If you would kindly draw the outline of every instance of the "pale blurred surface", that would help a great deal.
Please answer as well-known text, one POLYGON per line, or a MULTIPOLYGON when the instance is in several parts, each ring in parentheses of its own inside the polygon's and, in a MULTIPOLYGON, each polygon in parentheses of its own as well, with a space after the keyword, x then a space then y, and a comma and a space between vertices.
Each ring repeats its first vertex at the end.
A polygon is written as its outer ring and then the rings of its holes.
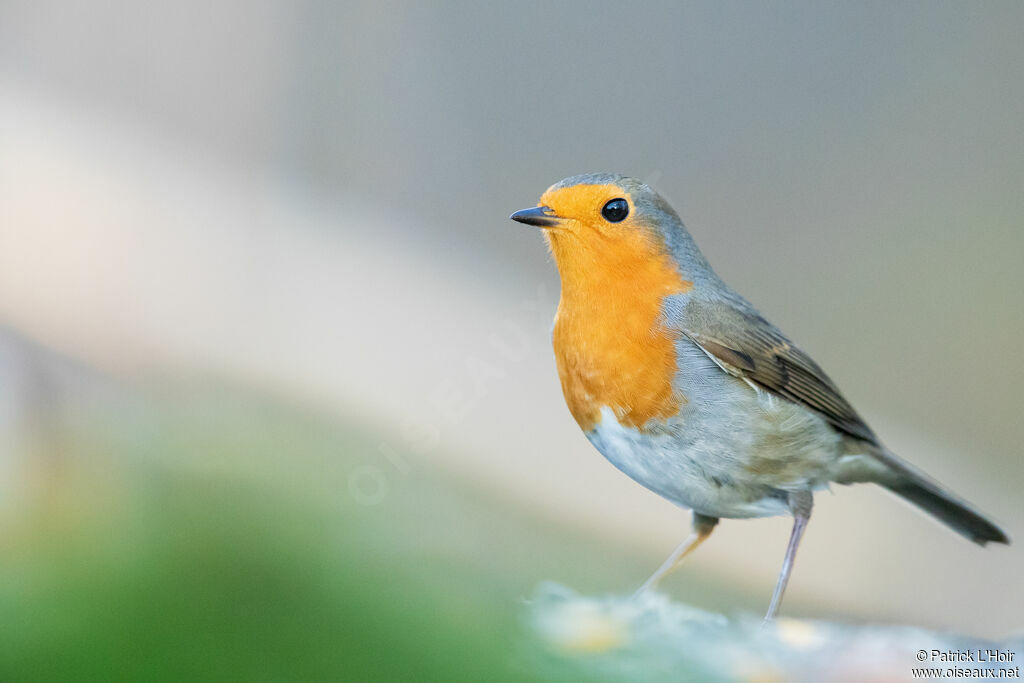
POLYGON ((529 603, 530 617, 545 656, 535 657, 540 668, 547 667, 553 681, 582 674, 606 680, 709 681, 724 682, 782 681, 883 683, 924 678, 1020 678, 1020 661, 1024 654, 1024 636, 993 642, 905 626, 851 625, 820 620, 806 620, 782 617, 767 625, 754 614, 731 618, 678 603, 659 593, 646 593, 640 596, 583 596, 554 582, 539 586, 529 603), (956 660, 953 653, 966 655, 970 659, 956 660))
MULTIPOLYGON (((30 361, 47 346, 141 393, 175 387, 201 406, 207 380, 366 428, 373 446, 349 454, 323 483, 357 503, 346 515, 398 517, 399 497, 452 476, 527 517, 600 542, 633 559, 604 590, 620 592, 656 566, 684 534, 688 516, 617 473, 584 441, 562 403, 548 342, 559 282, 538 235, 505 219, 563 176, 590 170, 623 171, 648 180, 671 199, 718 271, 820 361, 889 446, 992 515, 1015 540, 1023 527, 1020 405, 1024 231, 1024 92, 1020 86, 1024 8, 1016 3, 840 6, 653 3, 625 11, 614 5, 421 6, 415 3, 184 3, 139 7, 129 2, 0 4, 0 317, 17 352, 0 357, 4 492, 17 491, 38 449, 24 445, 97 401, 90 389, 68 393, 63 412, 37 407, 41 372, 30 361)), ((784 611, 913 624, 997 638, 1021 628, 1023 552, 1019 545, 979 550, 873 488, 839 489, 818 498, 784 611)), ((787 520, 727 522, 666 590, 715 577, 756 613, 769 596, 788 533, 787 520)), ((477 537, 470 517, 444 529, 439 555, 477 537)), ((4 496, 2 529, 17 526, 19 496, 4 496)), ((149 413, 128 409, 122 428, 131 432, 149 413)), ((224 470, 246 477, 245 459, 223 464, 224 470)), ((602 558, 580 555, 574 577, 602 558)), ((548 576, 521 576, 524 587, 548 576)))

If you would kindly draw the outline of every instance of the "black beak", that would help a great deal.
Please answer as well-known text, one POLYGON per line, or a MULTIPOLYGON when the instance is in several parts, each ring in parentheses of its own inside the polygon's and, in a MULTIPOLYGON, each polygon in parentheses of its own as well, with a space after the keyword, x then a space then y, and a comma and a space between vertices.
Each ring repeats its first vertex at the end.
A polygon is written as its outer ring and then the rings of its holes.
POLYGON ((510 216, 510 219, 522 223, 538 227, 552 227, 558 225, 560 220, 549 207, 541 206, 517 211, 510 216))

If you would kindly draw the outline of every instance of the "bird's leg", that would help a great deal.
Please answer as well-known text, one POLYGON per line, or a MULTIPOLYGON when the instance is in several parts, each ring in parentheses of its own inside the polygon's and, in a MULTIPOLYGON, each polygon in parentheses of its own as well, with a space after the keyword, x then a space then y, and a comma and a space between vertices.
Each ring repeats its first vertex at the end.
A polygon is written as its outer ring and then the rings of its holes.
POLYGON ((789 505, 794 517, 794 522, 789 542, 780 574, 764 622, 769 622, 775 618, 788 582, 799 543, 809 520, 813 503, 813 494, 807 490, 789 494, 789 505))
POLYGON ((701 543, 709 537, 719 519, 693 512, 692 532, 676 549, 647 581, 635 592, 634 597, 655 586, 661 578, 676 568, 688 554, 698 547, 701 543))

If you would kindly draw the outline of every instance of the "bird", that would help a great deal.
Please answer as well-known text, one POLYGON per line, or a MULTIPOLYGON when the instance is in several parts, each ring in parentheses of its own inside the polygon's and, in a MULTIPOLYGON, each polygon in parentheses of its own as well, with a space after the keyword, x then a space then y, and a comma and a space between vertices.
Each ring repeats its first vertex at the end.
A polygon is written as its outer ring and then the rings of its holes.
POLYGON ((814 360, 717 275, 670 204, 647 184, 621 174, 593 173, 564 178, 546 190, 537 205, 511 214, 511 220, 541 229, 562 281, 551 335, 560 384, 569 411, 592 445, 613 465, 645 488, 692 512, 692 531, 636 593, 650 590, 711 535, 719 520, 792 515, 793 523, 781 569, 765 617, 766 624, 777 616, 813 506, 814 493, 835 484, 874 483, 900 496, 976 544, 1010 543, 1005 533, 971 505, 887 448, 814 360))

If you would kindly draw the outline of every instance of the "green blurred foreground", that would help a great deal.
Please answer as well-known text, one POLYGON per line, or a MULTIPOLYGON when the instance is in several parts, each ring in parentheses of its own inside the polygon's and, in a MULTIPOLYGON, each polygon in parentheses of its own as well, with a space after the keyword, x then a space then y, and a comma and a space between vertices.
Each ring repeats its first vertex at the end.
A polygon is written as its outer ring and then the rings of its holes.
POLYGON ((174 412, 174 402, 131 415, 148 429, 111 422, 67 431, 38 458, 28 509, 4 524, 0 562, 0 607, 4 623, 0 649, 0 680, 308 680, 494 677, 516 632, 508 595, 482 590, 473 571, 434 563, 411 566, 384 524, 366 524, 366 513, 343 494, 345 477, 331 470, 334 454, 358 452, 362 445, 320 425, 265 407, 231 409, 239 397, 227 397, 174 412))

